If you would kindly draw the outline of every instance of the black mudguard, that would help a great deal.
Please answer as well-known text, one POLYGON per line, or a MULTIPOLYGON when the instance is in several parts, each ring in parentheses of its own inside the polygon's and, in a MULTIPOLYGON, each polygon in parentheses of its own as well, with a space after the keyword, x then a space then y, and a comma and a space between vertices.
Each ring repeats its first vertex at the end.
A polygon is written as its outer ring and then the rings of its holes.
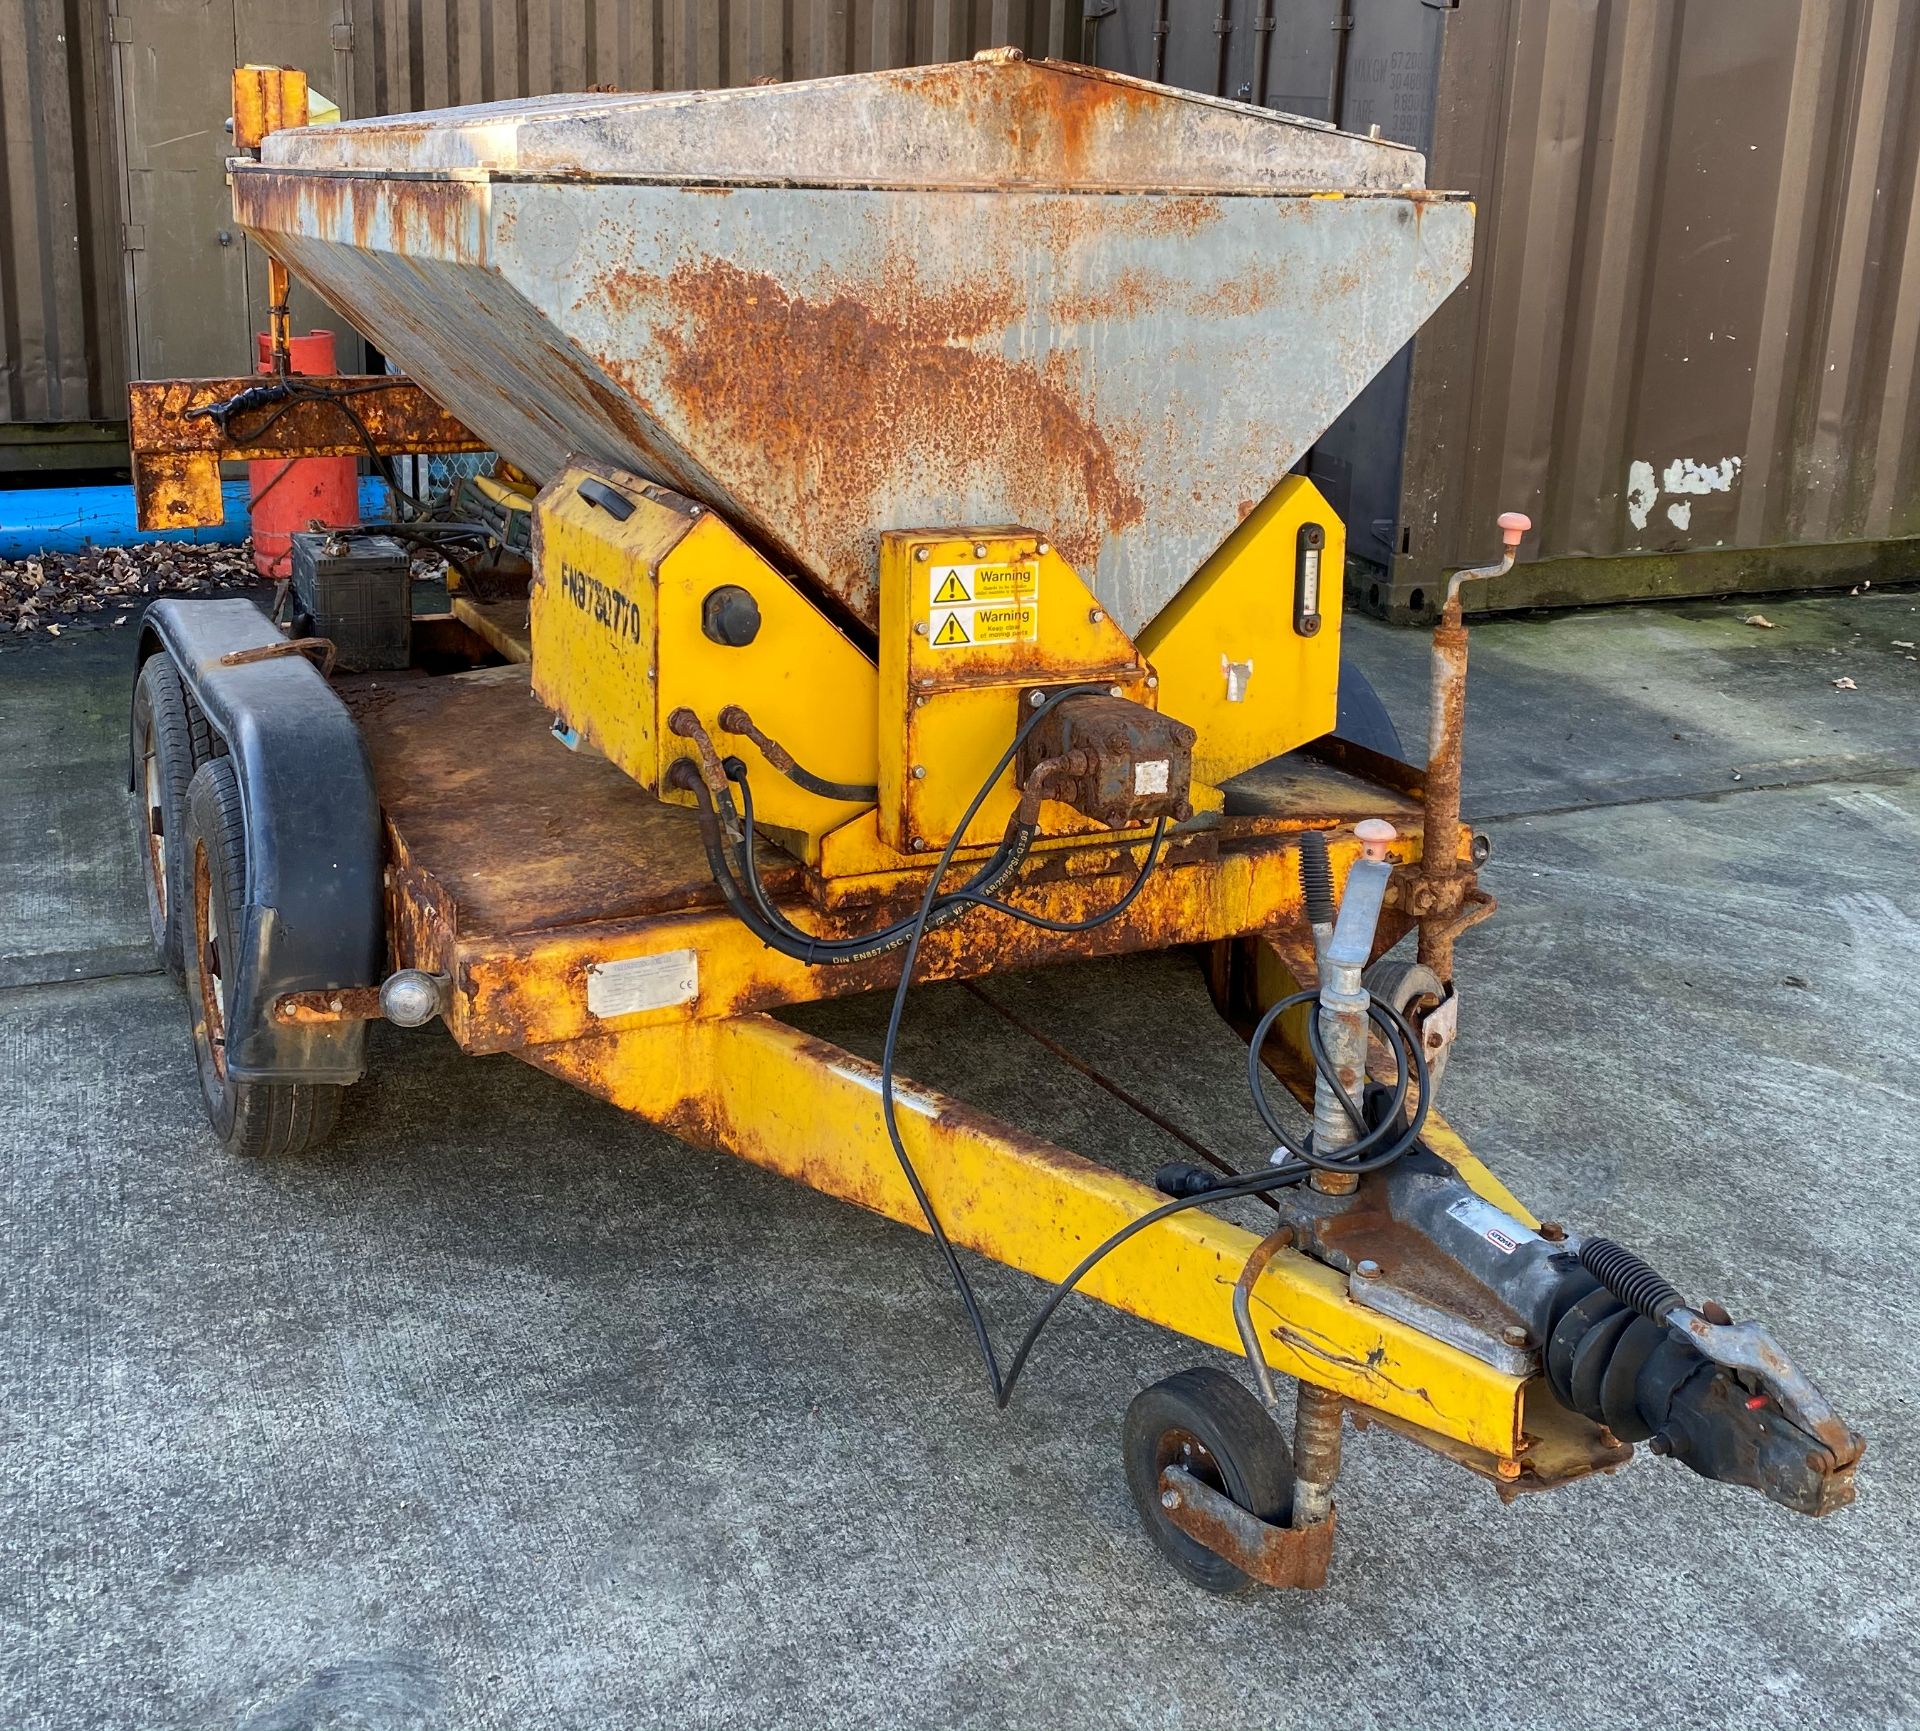
POLYGON ((238 1081, 352 1083, 364 1072, 365 1023, 283 1026, 272 1021, 272 1005, 282 994, 378 984, 384 959, 382 831, 365 745, 347 709, 316 667, 299 653, 228 666, 224 658, 287 641, 253 601, 236 599, 158 600, 144 617, 139 662, 156 653, 168 653, 233 761, 245 810, 248 878, 243 965, 228 969, 235 982, 226 1010, 228 1070, 238 1081))

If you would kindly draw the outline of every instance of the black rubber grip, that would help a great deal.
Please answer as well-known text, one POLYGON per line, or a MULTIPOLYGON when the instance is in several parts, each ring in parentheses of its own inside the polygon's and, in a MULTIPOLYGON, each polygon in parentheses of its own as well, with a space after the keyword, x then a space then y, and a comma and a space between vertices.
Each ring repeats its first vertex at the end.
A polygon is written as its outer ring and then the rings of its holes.
POLYGON ((1640 1257, 1616 1243, 1604 1238, 1584 1239, 1579 1250, 1581 1264, 1617 1299, 1656 1322, 1662 1322, 1669 1311, 1685 1302, 1678 1290, 1640 1257))
POLYGON ((1335 917, 1332 872, 1324 833, 1310 829, 1301 835, 1299 847, 1299 875, 1309 925, 1331 924, 1335 917))

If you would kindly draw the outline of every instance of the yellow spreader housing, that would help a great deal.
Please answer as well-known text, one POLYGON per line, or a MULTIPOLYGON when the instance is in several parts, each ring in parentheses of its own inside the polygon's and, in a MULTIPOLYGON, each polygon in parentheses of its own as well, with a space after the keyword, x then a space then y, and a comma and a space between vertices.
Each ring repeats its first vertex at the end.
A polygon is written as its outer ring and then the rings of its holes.
MULTIPOLYGON (((693 739, 671 727, 677 711, 695 716, 718 750, 765 768, 761 748, 727 726, 726 715, 744 706, 757 728, 822 780, 876 790, 868 802, 822 798, 776 772, 756 777, 757 817, 829 879, 911 866, 944 849, 985 774, 1038 694, 1083 684, 1170 714, 1196 730, 1194 807, 1217 812, 1220 781, 1331 731, 1339 676, 1339 586, 1318 576, 1341 569, 1343 526, 1308 480, 1288 476, 1134 643, 1040 529, 1002 527, 887 531, 879 537, 880 622, 876 655, 860 647, 797 582, 777 572, 712 510, 635 475, 581 462, 543 489, 535 505, 530 625, 534 689, 568 739, 602 753, 661 799, 691 805, 693 796, 666 785, 673 763, 700 760, 693 739), (740 595, 752 598, 752 635, 729 643, 712 613, 740 595), (1302 541, 1312 539, 1312 613, 1300 610, 1302 541)), ((961 848, 990 848, 1003 833, 1017 797, 1011 765, 979 808, 961 848)), ((1046 801, 1040 827, 1048 838, 1110 832, 1068 806, 1046 801)))

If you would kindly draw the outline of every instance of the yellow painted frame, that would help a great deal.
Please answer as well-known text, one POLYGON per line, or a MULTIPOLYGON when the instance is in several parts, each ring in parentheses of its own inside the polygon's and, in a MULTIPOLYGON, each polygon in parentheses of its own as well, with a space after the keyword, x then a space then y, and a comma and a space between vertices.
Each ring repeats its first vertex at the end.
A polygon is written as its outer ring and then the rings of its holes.
POLYGON ((824 799, 767 768, 757 746, 720 728, 719 715, 730 703, 746 706, 758 726, 814 773, 839 782, 872 786, 877 777, 875 667, 788 578, 774 569, 720 517, 695 501, 618 470, 580 461, 540 492, 535 503, 530 619, 533 690, 577 735, 666 803, 692 804, 692 796, 664 785, 673 763, 697 756, 693 741, 672 732, 668 721, 682 707, 696 715, 721 754, 737 753, 750 767, 759 823, 817 865, 822 837, 862 810, 858 802, 824 799), (702 629, 702 600, 725 584, 745 589, 760 610, 760 628, 751 642, 735 648, 709 639, 702 629), (633 508, 624 521, 582 495, 582 481, 606 483, 633 508))
MULTIPOLYGON (((524 1050, 525 1060, 692 1143, 720 1148, 822 1192, 924 1231, 924 1222, 885 1133, 875 1065, 768 1017, 751 1015, 592 1035, 524 1050)), ((1524 1384, 1410 1326, 1350 1300, 1337 1270, 1284 1249, 1272 1256, 1252 1289, 1252 1308, 1268 1364, 1441 1439, 1504 1462, 1521 1457, 1524 1384)), ((1162 1195, 1093 1162, 997 1123, 949 1097, 897 1079, 897 1123, 943 1226, 954 1242, 1043 1280, 1057 1281, 1109 1234, 1165 1201, 1162 1195)), ((1196 1208, 1142 1232, 1089 1272, 1078 1291, 1207 1345, 1242 1352, 1232 1312, 1233 1286, 1260 1240, 1250 1232, 1196 1208)))
POLYGON ((1196 780, 1215 784, 1332 731, 1336 722, 1345 542, 1343 522, 1306 477, 1289 476, 1259 504, 1138 637, 1139 645, 1157 673, 1162 707, 1197 728, 1193 772, 1196 780), (1310 523, 1322 529, 1318 630, 1303 636, 1295 627, 1296 559, 1300 529, 1310 523), (1229 681, 1229 663, 1246 670, 1229 681))

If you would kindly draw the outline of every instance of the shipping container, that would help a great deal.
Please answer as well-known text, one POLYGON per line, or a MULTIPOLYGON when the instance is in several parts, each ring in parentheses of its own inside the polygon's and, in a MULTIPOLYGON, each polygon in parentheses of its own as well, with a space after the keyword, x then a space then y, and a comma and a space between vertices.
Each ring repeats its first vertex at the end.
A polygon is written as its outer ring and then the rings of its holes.
POLYGON ((110 134, 111 106, 104 23, 96 0, 0 0, 0 469, 52 467, 76 454, 97 459, 103 424, 124 420, 125 367, 118 248, 118 215, 110 134))
POLYGON ((1497 511, 1523 508, 1538 525, 1515 572, 1478 593, 1476 606, 1508 607, 1920 577, 1920 7, 1914 0, 1761 0, 1691 8, 1675 0, 1468 0, 1454 8, 1423 1, 1092 0, 1090 60, 1312 115, 1426 148, 1429 185, 1471 192, 1480 208, 1474 274, 1420 336, 1399 381, 1390 373, 1324 438, 1308 466, 1348 519, 1351 546, 1375 562, 1356 586, 1360 603, 1392 617, 1427 616, 1445 570, 1484 558, 1497 511))

